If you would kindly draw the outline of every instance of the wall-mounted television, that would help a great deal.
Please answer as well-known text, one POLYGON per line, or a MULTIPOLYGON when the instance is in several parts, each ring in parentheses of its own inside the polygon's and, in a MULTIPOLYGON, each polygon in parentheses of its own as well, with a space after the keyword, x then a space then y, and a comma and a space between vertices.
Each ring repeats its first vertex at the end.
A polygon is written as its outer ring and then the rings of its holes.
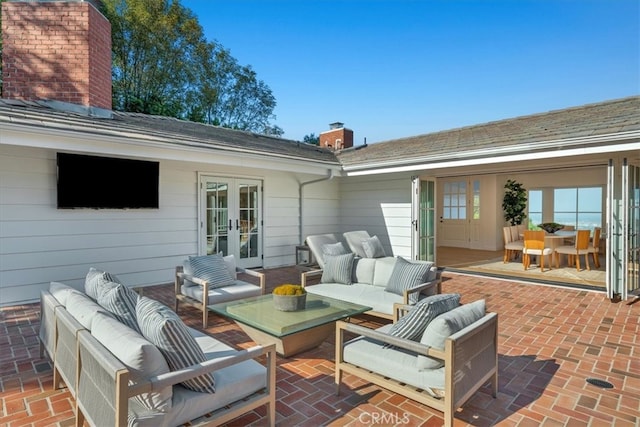
POLYGON ((65 153, 58 152, 57 157, 57 208, 62 209, 85 208, 100 209, 159 209, 159 162, 65 153))

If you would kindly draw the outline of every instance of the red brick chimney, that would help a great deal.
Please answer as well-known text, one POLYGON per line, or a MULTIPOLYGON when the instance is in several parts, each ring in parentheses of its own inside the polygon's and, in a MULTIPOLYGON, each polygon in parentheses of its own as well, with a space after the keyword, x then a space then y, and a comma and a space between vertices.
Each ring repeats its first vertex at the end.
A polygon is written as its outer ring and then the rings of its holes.
POLYGON ((57 1, 25 1, 2 2, 2 37, 3 43, 2 60, 3 98, 27 100, 53 100, 106 109, 112 109, 111 64, 111 27, 109 22, 98 10, 97 5, 90 1, 75 0, 57 1))
POLYGON ((344 123, 338 122, 330 123, 330 131, 321 132, 319 136, 319 143, 320 147, 337 150, 353 147, 353 131, 344 127, 344 123))

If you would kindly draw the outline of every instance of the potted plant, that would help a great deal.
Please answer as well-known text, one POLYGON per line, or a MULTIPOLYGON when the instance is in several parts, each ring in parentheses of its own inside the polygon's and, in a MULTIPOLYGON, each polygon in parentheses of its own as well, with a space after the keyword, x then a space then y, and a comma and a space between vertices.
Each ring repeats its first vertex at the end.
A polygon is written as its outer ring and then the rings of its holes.
POLYGON ((546 232, 550 234, 554 234, 557 231, 565 227, 563 226, 565 225, 553 222, 549 222, 547 223, 538 224, 537 226, 542 229, 546 232))
POLYGON ((289 284, 284 284, 277 287, 273 290, 273 296, 274 306, 277 310, 284 311, 296 311, 303 310, 306 305, 306 290, 301 285, 289 284))
POLYGON ((526 216, 527 191, 522 185, 516 181, 509 179, 504 186, 505 190, 502 206, 505 219, 512 225, 519 225, 523 223, 526 216))

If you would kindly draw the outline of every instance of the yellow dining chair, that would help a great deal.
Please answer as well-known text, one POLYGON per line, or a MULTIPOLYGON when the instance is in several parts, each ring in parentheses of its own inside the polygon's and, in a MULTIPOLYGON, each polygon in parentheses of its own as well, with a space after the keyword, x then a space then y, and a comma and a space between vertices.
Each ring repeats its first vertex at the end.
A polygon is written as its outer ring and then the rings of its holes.
POLYGON ((574 245, 559 246, 555 250, 556 269, 559 265, 559 258, 561 254, 566 254, 568 257, 568 264, 574 263, 578 271, 581 271, 580 260, 580 255, 584 255, 587 270, 590 270, 589 259, 588 261, 590 238, 590 230, 577 230, 576 234, 575 243, 574 245))
POLYGON ((545 232, 541 230, 537 231, 526 230, 524 233, 523 263, 525 271, 529 268, 531 261, 531 255, 539 256, 540 262, 539 261, 541 272, 544 271, 544 257, 549 255, 549 269, 551 265, 551 257, 553 253, 552 249, 545 246, 545 232))

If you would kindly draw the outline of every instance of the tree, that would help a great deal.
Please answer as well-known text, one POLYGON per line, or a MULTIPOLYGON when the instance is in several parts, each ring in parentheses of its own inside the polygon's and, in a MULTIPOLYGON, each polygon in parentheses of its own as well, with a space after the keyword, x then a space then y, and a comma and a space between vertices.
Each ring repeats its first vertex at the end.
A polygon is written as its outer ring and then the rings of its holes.
POLYGON ((319 145, 319 136, 317 136, 313 133, 309 134, 308 134, 303 137, 303 142, 314 145, 319 145))
POLYGON ((282 135, 282 129, 270 123, 276 103, 270 88, 260 80, 250 66, 241 66, 221 44, 205 40, 203 30, 194 14, 180 4, 179 0, 103 0, 102 11, 112 24, 113 58, 113 108, 119 110, 169 116, 249 131, 282 135))

